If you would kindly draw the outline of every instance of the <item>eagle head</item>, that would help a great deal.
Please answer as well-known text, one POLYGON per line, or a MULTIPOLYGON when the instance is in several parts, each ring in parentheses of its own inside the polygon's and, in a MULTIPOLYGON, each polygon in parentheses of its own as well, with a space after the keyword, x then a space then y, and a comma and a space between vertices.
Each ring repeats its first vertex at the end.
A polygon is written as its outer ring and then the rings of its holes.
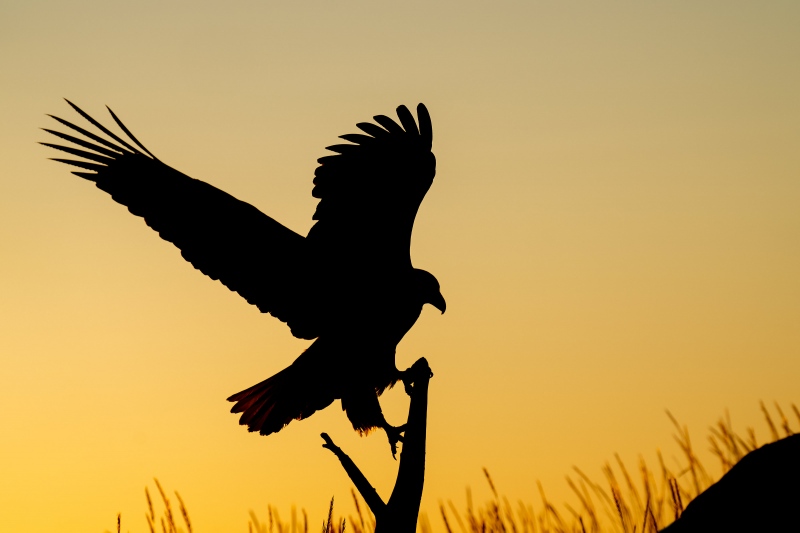
POLYGON ((418 269, 414 269, 414 290, 420 299, 422 304, 431 304, 443 314, 446 309, 446 302, 440 291, 440 285, 437 279, 430 273, 424 270, 418 269))

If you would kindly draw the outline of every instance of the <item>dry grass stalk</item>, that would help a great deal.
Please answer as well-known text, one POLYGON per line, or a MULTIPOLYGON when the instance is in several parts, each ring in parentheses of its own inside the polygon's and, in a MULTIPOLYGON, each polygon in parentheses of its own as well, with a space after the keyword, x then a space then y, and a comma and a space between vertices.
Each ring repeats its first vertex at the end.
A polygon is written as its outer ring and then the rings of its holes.
POLYGON ((338 524, 334 519, 333 513, 334 505, 334 498, 332 497, 330 504, 328 513, 327 520, 323 521, 322 533, 344 533, 346 528, 346 522, 344 518, 338 524))
MULTIPOLYGON (((572 467, 578 478, 566 477, 567 484, 579 503, 578 510, 564 503, 565 514, 560 513, 547 498, 541 483, 537 482, 542 505, 537 513, 532 505, 519 502, 516 512, 507 498, 501 496, 496 484, 486 468, 482 469, 493 497, 482 507, 475 507, 470 489, 466 493, 466 511, 460 512, 451 500, 438 504, 442 527, 448 533, 453 533, 456 526, 460 533, 654 533, 681 515, 688 503, 714 482, 696 455, 686 426, 682 426, 670 412, 666 413, 677 431, 674 437, 682 454, 683 463, 676 471, 667 467, 661 452, 657 450, 658 469, 654 470, 639 456, 639 476, 635 481, 620 456, 615 454, 615 469, 607 462, 602 469, 606 488, 593 481, 579 467, 572 467)), ((758 448, 754 428, 746 428, 744 438, 734 431, 728 412, 710 428, 708 440, 711 453, 719 460, 723 475, 749 452, 758 448)), ((293 507, 291 523, 283 524, 275 508, 268 506, 268 523, 261 523, 251 510, 248 528, 249 533, 308 533, 307 512, 302 509, 303 523, 301 528, 293 507)), ((762 401, 760 406, 773 441, 796 433, 784 411, 776 403, 777 425, 762 401)), ((349 517, 350 527, 357 533, 374 533, 375 521, 371 513, 366 512, 356 493, 352 491, 357 517, 349 517)), ((164 515, 160 519, 162 533, 184 533, 176 525, 169 500, 159 483, 155 480, 164 505, 164 515)), ((347 521, 335 518, 332 498, 327 518, 323 523, 323 533, 344 533, 347 521)), ((149 491, 145 489, 148 508, 146 516, 150 533, 156 533, 156 515, 149 491)), ((180 495, 175 492, 188 533, 192 533, 191 523, 180 495)), ((419 532, 426 533, 434 530, 426 515, 420 515, 419 532)), ((791 409, 800 425, 800 410, 792 403, 791 409)), ((118 514, 117 531, 120 533, 121 518, 118 514)))
POLYGON ((772 439, 773 442, 779 439, 778 431, 763 401, 760 402, 760 407, 768 425, 770 430, 772 439))
POLYGON ((151 498, 147 487, 145 487, 145 491, 148 508, 148 513, 146 513, 146 517, 150 533, 155 533, 155 514, 151 498))
POLYGON ((446 533, 453 533, 453 531, 451 527, 450 526, 445 509, 444 505, 440 502, 439 507, 446 533))

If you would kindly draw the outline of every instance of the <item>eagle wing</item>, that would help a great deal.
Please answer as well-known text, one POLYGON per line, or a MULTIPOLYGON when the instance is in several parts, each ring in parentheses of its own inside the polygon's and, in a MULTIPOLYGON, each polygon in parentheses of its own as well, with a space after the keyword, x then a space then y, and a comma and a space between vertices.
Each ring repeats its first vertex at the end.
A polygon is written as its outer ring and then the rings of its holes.
POLYGON ((306 239, 248 204, 204 182, 188 177, 157 159, 136 139, 110 109, 111 116, 128 137, 127 141, 113 133, 68 100, 74 110, 103 133, 105 138, 57 117, 51 117, 80 135, 76 136, 48 129, 44 130, 70 144, 66 145, 41 143, 81 159, 52 159, 83 169, 72 173, 94 182, 98 188, 108 193, 117 202, 127 207, 132 214, 139 216, 164 239, 178 247, 183 257, 204 274, 218 280, 264 312, 269 313, 288 324, 296 337, 310 339, 319 335, 319 327, 308 298, 312 293, 303 272, 308 261, 306 239))
POLYGON ((308 234, 309 243, 326 250, 330 255, 347 258, 346 263, 365 269, 411 267, 410 242, 413 225, 419 207, 433 180, 435 173, 435 158, 432 152, 432 127, 429 113, 423 103, 417 106, 418 122, 405 106, 398 106, 397 111, 400 124, 382 114, 374 117, 375 123, 360 123, 356 125, 365 134, 348 134, 340 137, 352 144, 339 144, 326 148, 336 154, 320 158, 315 174, 312 195, 320 200, 313 218, 317 221, 308 234))

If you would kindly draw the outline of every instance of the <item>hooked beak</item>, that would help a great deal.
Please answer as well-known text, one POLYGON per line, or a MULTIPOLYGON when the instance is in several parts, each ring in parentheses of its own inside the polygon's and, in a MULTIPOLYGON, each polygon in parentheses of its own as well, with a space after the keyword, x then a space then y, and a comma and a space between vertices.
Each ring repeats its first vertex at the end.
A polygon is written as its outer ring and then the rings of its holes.
POLYGON ((444 315, 446 308, 446 302, 444 298, 441 293, 437 293, 437 294, 431 302, 428 302, 432 305, 437 309, 444 315))

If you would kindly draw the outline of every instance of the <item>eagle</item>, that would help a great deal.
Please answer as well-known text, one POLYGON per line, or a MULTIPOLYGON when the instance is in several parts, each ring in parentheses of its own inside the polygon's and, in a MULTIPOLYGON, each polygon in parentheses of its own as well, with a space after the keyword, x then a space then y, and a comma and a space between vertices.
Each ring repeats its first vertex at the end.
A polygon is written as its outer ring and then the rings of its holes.
POLYGON ((241 413, 239 423, 264 436, 280 431, 293 420, 305 419, 338 399, 354 429, 363 435, 378 427, 385 430, 394 456, 405 427, 390 425, 383 415, 378 396, 402 379, 408 393, 414 385, 409 372, 398 370, 395 360, 396 346, 417 320, 425 303, 445 313, 446 305, 437 280, 430 272, 412 267, 410 243, 415 216, 435 176, 436 159, 432 151, 432 123, 425 105, 417 106, 417 120, 403 104, 396 109, 398 121, 383 115, 373 116, 374 122, 357 123, 360 132, 340 136, 345 142, 325 148, 331 153, 318 159, 311 196, 318 199, 313 225, 305 238, 252 206, 211 185, 188 176, 162 162, 142 145, 110 108, 106 108, 123 135, 117 135, 67 99, 69 106, 97 130, 91 131, 59 117, 48 115, 71 132, 42 128, 65 143, 44 145, 78 158, 51 158, 80 169, 71 173, 92 182, 179 249, 183 258, 205 275, 220 282, 260 310, 286 323, 295 337, 314 341, 292 364, 267 379, 229 397, 233 413, 241 413))

